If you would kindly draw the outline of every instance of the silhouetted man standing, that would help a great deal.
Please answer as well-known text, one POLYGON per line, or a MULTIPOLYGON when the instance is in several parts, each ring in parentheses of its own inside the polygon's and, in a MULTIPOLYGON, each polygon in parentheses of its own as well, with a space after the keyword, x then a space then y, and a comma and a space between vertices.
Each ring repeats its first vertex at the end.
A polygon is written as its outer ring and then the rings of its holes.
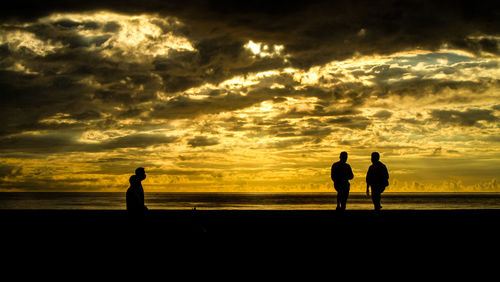
POLYGON ((353 174, 350 165, 346 163, 348 156, 347 152, 340 152, 340 160, 332 165, 331 170, 331 178, 334 183, 334 187, 337 192, 337 205, 336 210, 345 210, 348 196, 349 196, 350 186, 349 180, 353 179, 353 174))
POLYGON ((366 192, 368 197, 370 194, 369 188, 371 185, 372 195, 372 199, 374 206, 375 210, 379 211, 382 207, 380 203, 381 199, 381 194, 389 184, 388 182, 389 176, 388 171, 386 167, 383 163, 379 161, 380 157, 379 152, 373 152, 371 156, 372 165, 369 168, 366 177, 367 188, 366 192))
POLYGON ((140 167, 135 170, 135 175, 133 175, 129 178, 130 186, 127 191, 126 196, 126 201, 127 209, 131 215, 144 215, 147 210, 148 210, 144 203, 144 191, 141 182, 143 180, 146 178, 146 174, 144 168, 140 167))

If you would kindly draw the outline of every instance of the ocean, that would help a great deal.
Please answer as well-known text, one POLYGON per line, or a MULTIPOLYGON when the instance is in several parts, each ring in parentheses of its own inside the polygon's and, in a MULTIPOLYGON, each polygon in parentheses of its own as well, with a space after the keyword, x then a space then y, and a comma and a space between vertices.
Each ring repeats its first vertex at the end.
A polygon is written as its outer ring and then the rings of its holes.
MULTIPOLYGON (((145 192, 145 202, 149 209, 168 210, 182 210, 195 208, 201 210, 321 210, 336 209, 336 193, 151 193, 145 192)), ((125 210, 125 193, 115 192, 0 192, 0 210, 26 209, 55 210, 125 210)), ((500 193, 384 193, 382 197, 382 205, 384 210, 427 210, 450 209, 500 209, 500 193)), ((351 193, 348 200, 347 209, 358 210, 373 210, 372 200, 361 193, 351 193)))

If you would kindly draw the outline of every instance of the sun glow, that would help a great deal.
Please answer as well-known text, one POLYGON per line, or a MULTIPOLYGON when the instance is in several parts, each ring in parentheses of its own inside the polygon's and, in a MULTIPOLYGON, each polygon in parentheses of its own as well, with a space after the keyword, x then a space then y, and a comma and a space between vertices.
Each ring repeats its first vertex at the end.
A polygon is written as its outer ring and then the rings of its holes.
POLYGON ((263 58, 264 57, 275 57, 284 55, 282 53, 284 49, 284 45, 270 45, 258 42, 254 42, 251 40, 246 44, 243 46, 246 48, 252 53, 256 56, 263 58))

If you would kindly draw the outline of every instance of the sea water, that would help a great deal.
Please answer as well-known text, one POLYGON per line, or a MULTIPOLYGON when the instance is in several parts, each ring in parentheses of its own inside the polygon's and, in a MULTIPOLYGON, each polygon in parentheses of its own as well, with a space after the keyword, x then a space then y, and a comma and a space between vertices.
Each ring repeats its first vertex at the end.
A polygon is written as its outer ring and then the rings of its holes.
MULTIPOLYGON (((151 193, 145 192, 145 203, 149 209, 172 210, 192 209, 209 210, 230 210, 234 209, 247 210, 321 210, 336 209, 336 193, 151 193)), ((0 209, 48 209, 61 210, 65 209, 76 210, 82 209, 89 210, 125 210, 125 193, 113 192, 1 192, 0 197, 0 209)), ((427 209, 500 209, 500 193, 384 193, 382 197, 382 204, 384 209, 412 209, 416 210, 427 209)), ((371 199, 362 193, 351 193, 347 203, 347 209, 358 210, 368 210, 373 209, 371 199)))

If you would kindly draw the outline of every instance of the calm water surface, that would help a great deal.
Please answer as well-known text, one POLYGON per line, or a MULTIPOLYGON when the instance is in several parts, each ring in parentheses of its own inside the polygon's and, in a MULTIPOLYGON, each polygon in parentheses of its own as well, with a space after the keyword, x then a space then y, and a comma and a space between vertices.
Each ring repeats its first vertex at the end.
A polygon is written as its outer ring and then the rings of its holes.
MULTIPOLYGON (((336 205, 336 193, 282 193, 274 194, 257 193, 253 194, 241 193, 146 193, 145 200, 149 209, 191 209, 195 207, 199 209, 216 209, 295 210, 304 209, 311 210, 334 209, 336 205)), ((125 193, 95 192, 39 192, 35 193, 29 192, 1 192, 0 197, 0 209, 84 209, 117 210, 125 209, 125 193)), ((382 204, 385 209, 500 209, 500 193, 452 193, 448 194, 434 193, 383 193, 382 204)), ((359 210, 373 208, 371 200, 361 193, 351 193, 346 208, 359 210)))

